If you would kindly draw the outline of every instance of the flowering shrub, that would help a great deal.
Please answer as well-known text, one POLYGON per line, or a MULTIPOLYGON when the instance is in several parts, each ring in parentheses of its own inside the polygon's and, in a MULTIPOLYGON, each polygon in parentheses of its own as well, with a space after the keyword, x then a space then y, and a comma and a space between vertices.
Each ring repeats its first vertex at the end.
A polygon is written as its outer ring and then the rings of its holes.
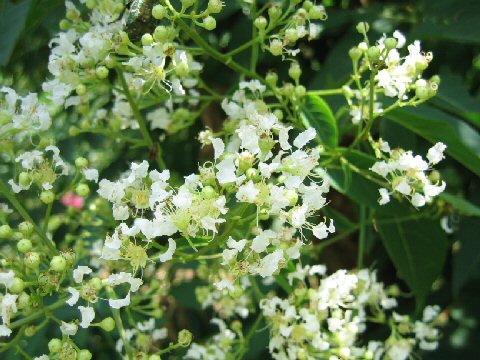
POLYGON ((47 76, 39 93, 27 93, 19 83, 0 87, 1 196, 0 329, 0 352, 30 359, 92 359, 100 347, 108 347, 109 358, 156 360, 162 358, 213 359, 250 358, 251 342, 262 330, 270 335, 263 348, 275 359, 408 359, 437 348, 446 314, 437 305, 425 305, 433 283, 442 271, 447 247, 445 234, 453 231, 441 196, 447 186, 437 168, 450 144, 434 136, 426 137, 432 143, 422 155, 397 143, 389 145, 377 128, 392 114, 421 105, 436 95, 441 77, 426 75, 434 56, 397 30, 376 38, 367 22, 357 23, 358 44, 342 55, 351 62, 351 76, 338 88, 328 90, 305 85, 309 45, 317 40, 328 26, 328 8, 311 1, 220 1, 82 0, 65 2, 66 16, 60 23, 60 32, 51 39, 47 76), (215 329, 211 337, 174 323, 182 299, 177 290, 181 285, 191 287, 204 318, 208 316, 215 329), (326 247, 358 231, 358 263, 347 270, 322 265, 317 254, 326 247), (377 230, 402 280, 386 285, 378 279, 375 259, 365 266, 377 230), (216 32, 217 18, 229 11, 250 22, 252 38, 236 47, 229 46, 236 33, 216 32), (193 172, 182 171, 176 163, 202 147, 193 172), (229 69, 228 87, 219 86, 213 73, 220 65, 229 69), (342 98, 342 110, 334 114, 326 97, 342 98), (22 345, 25 339, 45 339, 44 343, 31 348, 22 345), (279 65, 268 71, 261 61, 271 61, 279 65), (359 205, 354 223, 348 214, 359 205), (415 295, 416 312, 409 308, 415 295), (436 248, 440 254, 430 252, 426 245, 436 248))

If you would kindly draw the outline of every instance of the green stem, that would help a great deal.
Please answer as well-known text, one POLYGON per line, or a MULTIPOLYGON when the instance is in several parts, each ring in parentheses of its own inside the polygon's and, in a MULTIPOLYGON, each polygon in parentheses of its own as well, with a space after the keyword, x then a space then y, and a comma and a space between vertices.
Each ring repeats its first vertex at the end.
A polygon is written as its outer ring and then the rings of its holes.
MULTIPOLYGON (((116 324, 117 330, 120 336, 126 350, 127 355, 129 360, 132 360, 134 357, 134 352, 131 346, 130 347, 130 342, 127 340, 126 333, 120 313, 119 309, 114 309, 112 308, 111 310, 116 324)), ((113 289, 107 289, 108 295, 109 293, 110 298, 116 299, 116 295, 113 289)))
MULTIPOLYGON (((326 247, 331 245, 349 236, 357 231, 359 227, 360 226, 356 225, 355 226, 333 237, 323 241, 321 243, 314 245, 314 250, 318 252, 325 248, 326 247)), ((304 250, 307 250, 306 246, 304 250)))
POLYGON ((326 96, 335 95, 342 95, 343 93, 343 89, 341 88, 337 88, 339 89, 330 89, 318 90, 308 91, 307 94, 310 95, 326 96))
MULTIPOLYGON (((134 100, 124 76, 122 69, 117 68, 118 77, 122 87, 125 95, 128 101, 134 115, 138 122, 140 131, 147 145, 151 149, 153 149, 154 143, 150 134, 144 118, 139 109, 135 100, 134 100)), ((162 151, 159 144, 155 144, 157 147, 157 153, 156 160, 158 165, 162 170, 166 168, 165 162, 162 157, 162 151)))
POLYGON ((52 240, 48 239, 46 235, 38 225, 34 221, 30 215, 18 200, 16 196, 4 182, 0 178, 0 193, 2 193, 12 205, 24 219, 32 224, 34 228, 34 231, 38 234, 49 250, 55 254, 58 252, 56 248, 55 244, 52 240))
POLYGON ((366 241, 366 206, 364 205, 360 205, 360 220, 359 227, 360 225, 359 234, 359 241, 358 252, 357 265, 358 269, 362 269, 363 267, 363 263, 366 241))
POLYGON ((225 54, 226 57, 233 57, 233 56, 238 54, 256 44, 258 44, 259 41, 260 43, 260 37, 256 37, 252 39, 236 48, 225 54))
MULTIPOLYGON (((250 71, 255 72, 256 72, 257 62, 258 62, 259 50, 258 45, 256 42, 252 44, 250 64, 250 71)), ((252 19, 256 19, 257 16, 257 12, 256 1, 254 1, 253 0, 251 9, 252 19)), ((254 21, 252 21, 252 39, 253 39, 257 38, 258 34, 258 32, 256 27, 254 21)))
POLYGON ((251 327, 246 335, 241 347, 237 353, 235 354, 235 358, 238 359, 243 359, 243 357, 248 350, 249 348, 249 344, 251 339, 254 335, 259 327, 263 319, 263 315, 264 314, 260 313, 255 322, 251 327))
POLYGON ((44 233, 46 233, 48 228, 48 225, 52 210, 53 206, 53 202, 49 204, 48 204, 45 215, 42 229, 44 233))
POLYGON ((67 299, 62 299, 58 301, 43 308, 44 309, 35 310, 32 314, 28 316, 11 323, 10 327, 12 330, 21 326, 26 325, 40 318, 46 314, 44 313, 52 312, 61 307, 64 305, 67 299))

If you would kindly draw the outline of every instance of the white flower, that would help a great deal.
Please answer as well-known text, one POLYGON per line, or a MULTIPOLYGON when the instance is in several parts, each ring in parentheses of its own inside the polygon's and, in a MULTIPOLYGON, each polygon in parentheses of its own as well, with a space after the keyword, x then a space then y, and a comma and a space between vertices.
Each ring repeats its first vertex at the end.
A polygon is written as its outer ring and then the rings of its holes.
POLYGON ((283 250, 279 249, 278 249, 273 252, 274 253, 269 254, 266 256, 261 260, 260 265, 258 269, 258 274, 262 277, 264 278, 273 275, 274 272, 278 270, 279 265, 280 261, 284 260, 283 254, 283 250))
POLYGON ((69 323, 62 321, 60 327, 60 329, 63 335, 69 336, 73 336, 77 333, 78 327, 77 325, 73 323, 69 323))
POLYGON ((313 140, 316 136, 316 132, 314 128, 309 128, 298 135, 294 141, 293 144, 295 147, 300 148, 304 147, 309 141, 313 140))
POLYGON ((432 147, 428 150, 427 157, 430 163, 434 165, 441 161, 444 157, 443 153, 446 149, 446 145, 441 142, 438 142, 432 147))
POLYGON ((394 187, 394 190, 399 192, 405 195, 410 195, 411 191, 412 191, 411 186, 410 186, 405 178, 402 178, 400 182, 394 187))
POLYGON ((77 268, 73 270, 73 277, 76 283, 81 283, 83 280, 84 275, 87 275, 91 273, 92 271, 92 269, 87 266, 78 266, 77 268))
POLYGON ((12 331, 12 330, 8 328, 5 324, 1 324, 0 327, 0 337, 9 337, 11 335, 12 331))
POLYGON ((171 238, 168 239, 169 246, 166 252, 160 255, 159 258, 160 262, 165 262, 171 260, 176 249, 176 242, 171 238))
POLYGON ((240 201, 242 202, 255 203, 257 197, 260 191, 260 190, 256 188, 252 180, 251 180, 245 184, 240 186, 236 194, 236 198, 240 201))
POLYGON ((98 181, 99 173, 97 169, 88 169, 88 168, 83 170, 84 175, 86 179, 86 180, 93 181, 96 183, 98 183, 98 181))
POLYGON ((8 272, 0 272, 0 284, 2 284, 7 288, 9 288, 10 287, 12 283, 14 278, 15 278, 15 274, 13 270, 9 270, 8 272))
POLYGON ((95 317, 95 313, 93 308, 89 307, 79 306, 78 308, 81 313, 82 319, 79 325, 83 328, 88 328, 95 317))
POLYGON ((412 196, 411 201, 412 205, 416 207, 421 207, 425 205, 426 201, 424 196, 423 195, 419 193, 416 193, 412 196))
POLYGON ((264 252, 266 249, 270 244, 270 239, 274 239, 277 235, 274 231, 270 230, 266 230, 264 231, 263 231, 253 239, 252 243, 250 247, 252 250, 258 253, 264 252))
POLYGON ((320 223, 312 228, 313 235, 319 239, 323 239, 327 237, 329 232, 330 233, 331 233, 335 232, 335 228, 332 219, 329 226, 327 228, 327 226, 324 222, 320 223))
POLYGON ((235 182, 237 178, 236 175, 236 169, 233 158, 226 158, 216 165, 216 167, 218 170, 216 177, 221 185, 228 183, 235 182))
POLYGON ((380 198, 378 201, 378 202, 380 205, 384 205, 390 202, 390 197, 389 192, 388 190, 384 188, 380 188, 379 190, 380 198))
POLYGON ((79 291, 74 288, 70 287, 68 287, 67 290, 71 295, 70 299, 66 301, 67 304, 71 306, 75 305, 78 302, 79 298, 79 291))
POLYGON ((130 273, 122 272, 119 273, 110 275, 107 280, 107 283, 114 286, 123 283, 129 283, 131 287, 130 286, 130 291, 135 292, 138 290, 141 285, 142 285, 143 281, 142 279, 136 278, 130 273))
POLYGON ((130 303, 130 292, 129 292, 124 299, 109 299, 109 306, 114 309, 118 309, 122 307, 128 306, 130 303))
POLYGON ((222 139, 218 138, 214 138, 211 140, 214 150, 214 159, 216 160, 224 153, 225 149, 225 145, 222 139))

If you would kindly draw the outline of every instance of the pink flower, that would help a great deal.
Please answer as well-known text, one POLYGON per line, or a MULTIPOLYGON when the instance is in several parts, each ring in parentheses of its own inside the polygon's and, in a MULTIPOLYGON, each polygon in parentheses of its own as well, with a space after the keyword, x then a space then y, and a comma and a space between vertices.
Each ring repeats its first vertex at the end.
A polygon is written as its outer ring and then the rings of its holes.
POLYGON ((73 192, 68 192, 61 198, 61 202, 63 205, 73 207, 77 209, 82 209, 85 201, 84 198, 78 195, 73 192))

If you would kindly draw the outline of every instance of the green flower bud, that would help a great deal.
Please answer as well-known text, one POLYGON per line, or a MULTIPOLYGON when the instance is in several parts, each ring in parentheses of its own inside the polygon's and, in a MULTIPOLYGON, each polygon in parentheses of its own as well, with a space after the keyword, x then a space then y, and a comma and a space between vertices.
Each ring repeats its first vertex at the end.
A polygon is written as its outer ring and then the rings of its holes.
POLYGON ((325 20, 327 19, 327 15, 324 6, 318 5, 317 5, 310 8, 308 14, 310 19, 317 20, 325 20))
POLYGON ((258 170, 255 168, 251 168, 246 171, 246 176, 248 180, 257 180, 259 175, 258 170))
POLYGON ((274 110, 273 114, 276 116, 278 120, 282 120, 284 116, 283 111, 279 109, 275 109, 277 110, 274 110))
POLYGON ((100 79, 106 79, 108 77, 109 73, 109 71, 107 67, 103 66, 100 66, 96 68, 96 76, 100 79))
POLYGON ((216 21, 212 16, 208 16, 203 19, 203 26, 206 30, 210 31, 215 29, 216 27, 216 21))
POLYGON ((299 85, 295 87, 295 95, 297 98, 301 98, 305 96, 306 94, 306 89, 303 85, 299 85))
POLYGON ((92 355, 90 351, 86 349, 81 349, 83 350, 78 351, 77 356, 77 360, 88 360, 92 359, 92 355))
POLYGON ((366 34, 369 30, 369 24, 366 22, 360 22, 356 25, 356 29, 361 35, 366 34))
POLYGON ((89 284, 93 289, 97 291, 101 290, 103 286, 101 278, 95 277, 89 280, 89 284))
POLYGON ((280 89, 281 94, 286 97, 291 97, 293 94, 295 90, 295 88, 293 84, 291 83, 285 83, 280 89))
POLYGON ((267 135, 260 138, 259 145, 260 148, 263 154, 267 154, 275 145, 275 140, 271 138, 271 137, 267 135))
POLYGON ((180 62, 179 64, 178 62, 175 68, 175 73, 180 76, 183 77, 187 76, 189 73, 189 68, 188 64, 184 62, 180 62))
POLYGON ((7 224, 5 225, 0 226, 0 238, 4 238, 8 239, 12 237, 13 236, 13 232, 12 228, 8 225, 7 224))
POLYGON ((99 325, 103 330, 108 332, 112 331, 115 327, 116 325, 114 319, 111 317, 107 317, 100 322, 99 325))
POLYGON ((367 51, 367 55, 370 61, 373 62, 377 62, 379 59, 380 58, 381 52, 379 48, 375 46, 371 46, 367 51))
POLYGON ((157 26, 154 31, 153 36, 155 40, 155 41, 164 43, 168 41, 169 37, 169 31, 167 27, 162 25, 161 26, 157 26))
POLYGON ((267 26, 268 23, 266 18, 262 16, 260 16, 254 20, 254 24, 257 29, 261 32, 263 32, 267 26))
POLYGON ((178 334, 178 344, 183 347, 188 347, 192 341, 193 337, 192 333, 188 330, 186 329, 182 329, 178 334))
POLYGON ((437 94, 438 90, 438 83, 430 81, 428 82, 429 96, 431 97, 435 96, 437 94))
POLYGON ((306 0, 308 1, 304 1, 303 5, 302 5, 304 9, 308 11, 313 5, 312 1, 306 0))
POLYGON ((270 71, 269 71, 266 76, 265 79, 268 85, 273 88, 276 87, 278 81, 278 77, 277 73, 270 71))
POLYGON ((31 300, 30 295, 24 292, 23 292, 19 295, 18 300, 18 307, 21 309, 25 309, 29 308, 31 304, 31 300))
POLYGON ((418 98, 422 100, 426 99, 430 97, 429 87, 426 80, 422 79, 420 79, 415 82, 415 93, 418 98))
POLYGON ((32 243, 29 239, 23 238, 25 239, 21 239, 17 244, 17 247, 18 251, 22 253, 26 253, 32 249, 32 243))
POLYGON ((67 262, 64 257, 57 255, 53 257, 50 263, 50 269, 56 272, 63 272, 65 269, 67 265, 67 262))
POLYGON ((292 62, 290 66, 288 72, 288 74, 297 84, 302 73, 302 71, 299 64, 296 62, 292 62))
POLYGON ((160 356, 155 354, 154 355, 150 355, 148 359, 149 360, 161 360, 160 356))
POLYGON ((84 183, 81 183, 77 185, 76 189, 76 193, 81 196, 84 197, 86 197, 90 192, 89 186, 88 185, 84 183))
POLYGON ((86 7, 91 10, 94 9, 97 4, 96 0, 87 0, 86 3, 86 7))
POLYGON ((398 44, 398 40, 394 38, 387 38, 384 43, 387 50, 391 50, 396 48, 398 44))
POLYGON ((298 39, 299 37, 296 28, 290 28, 286 30, 285 35, 285 41, 288 43, 295 43, 298 39))
POLYGON ((360 59, 363 53, 362 50, 357 47, 354 47, 349 50, 349 55, 352 60, 356 62, 357 61, 360 59))
POLYGON ((52 338, 48 343, 48 348, 51 353, 57 353, 61 351, 62 347, 62 342, 61 340, 57 338, 52 338))
POLYGON ((146 33, 144 34, 143 34, 141 38, 141 42, 143 46, 151 46, 154 41, 152 34, 146 33))
POLYGON ((271 55, 277 56, 281 55, 283 51, 283 44, 281 40, 277 39, 273 39, 270 43, 269 47, 269 51, 273 54, 271 55))
POLYGON ((81 96, 86 94, 86 90, 87 90, 85 85, 83 84, 79 84, 78 86, 77 84, 75 91, 76 89, 76 93, 80 96, 81 96))
POLYGON ((40 263, 41 258, 39 253, 35 252, 27 252, 24 257, 24 262, 26 267, 33 269, 37 269, 40 263))
POLYGON ((182 6, 183 8, 187 8, 192 6, 195 2, 195 0, 181 0, 182 6))
POLYGON ((282 14, 282 9, 280 4, 276 4, 275 2, 268 10, 268 15, 272 22, 274 22, 278 19, 279 19, 282 14))
POLYGON ((68 130, 68 134, 73 137, 77 136, 80 132, 80 129, 78 127, 74 126, 70 126, 68 130))
POLYGON ((23 280, 17 277, 15 277, 12 281, 9 287, 9 291, 13 294, 20 294, 24 289, 25 285, 23 280))
POLYGON ((25 334, 27 337, 31 337, 35 335, 37 333, 38 327, 35 325, 29 325, 25 330, 25 334))
POLYGON ((71 24, 68 20, 64 19, 63 19, 59 22, 59 26, 60 30, 65 31, 71 28, 71 24))
POLYGON ((236 320, 231 323, 231 329, 237 333, 241 333, 242 331, 243 326, 241 321, 237 320, 236 320))
POLYGON ((164 18, 167 14, 167 11, 165 7, 161 5, 155 5, 152 9, 152 15, 155 19, 160 20, 164 18))
POLYGON ((85 168, 87 167, 89 163, 87 159, 83 157, 77 157, 75 160, 75 166, 78 168, 85 168))
POLYGON ((29 173, 27 172, 21 172, 19 175, 19 183, 20 185, 25 187, 30 185, 32 181, 32 180, 29 173))
POLYGON ((217 193, 213 187, 208 185, 209 186, 205 186, 202 190, 201 193, 204 199, 206 199, 206 200, 215 198, 215 197, 219 195, 217 193))
POLYGON ((46 204, 50 204, 54 202, 55 200, 55 194, 50 190, 45 190, 47 191, 42 191, 40 195, 40 200, 46 204))
POLYGON ((209 0, 207 8, 208 12, 213 14, 220 13, 222 9, 223 5, 223 4, 221 0, 209 0))

